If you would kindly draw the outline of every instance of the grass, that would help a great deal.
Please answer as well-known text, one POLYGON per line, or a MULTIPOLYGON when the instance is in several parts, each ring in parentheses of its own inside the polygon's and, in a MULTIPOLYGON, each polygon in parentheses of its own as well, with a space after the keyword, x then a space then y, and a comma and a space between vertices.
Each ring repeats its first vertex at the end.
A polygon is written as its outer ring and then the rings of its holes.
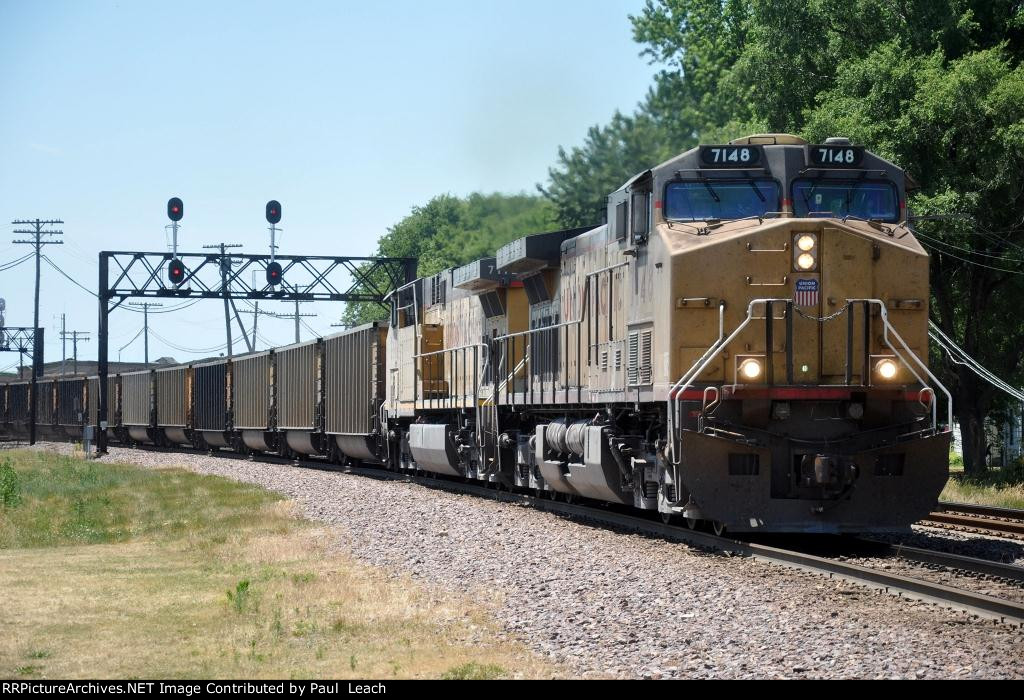
POLYGON ((1024 467, 1020 464, 1013 464, 1005 468, 990 468, 983 477, 965 475, 962 457, 951 452, 950 459, 950 478, 940 496, 939 500, 1020 509, 1024 509, 1024 467))
POLYGON ((469 678, 548 677, 557 672, 516 643, 500 639, 484 608, 357 562, 334 549, 335 532, 293 516, 290 504, 259 488, 180 470, 145 470, 129 466, 90 462, 38 452, 11 452, 0 460, 0 484, 10 484, 11 498, 0 498, 0 588, 5 594, 0 613, 0 676, 18 678, 307 678, 469 678))
POLYGON ((443 680, 488 680, 502 677, 504 673, 503 669, 499 666, 493 665, 484 665, 474 662, 470 662, 451 669, 444 673, 442 677, 443 680))

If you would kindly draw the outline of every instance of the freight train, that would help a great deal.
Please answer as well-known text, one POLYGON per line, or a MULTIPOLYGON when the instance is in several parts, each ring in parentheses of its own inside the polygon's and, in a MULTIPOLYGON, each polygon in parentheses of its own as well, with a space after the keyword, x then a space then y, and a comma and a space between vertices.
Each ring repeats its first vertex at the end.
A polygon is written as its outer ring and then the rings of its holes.
MULTIPOLYGON (((842 138, 815 145, 791 135, 769 133, 696 148, 634 176, 608 197, 605 225, 526 235, 497 249, 495 256, 418 279, 390 293, 391 318, 323 338, 263 352, 108 377, 109 437, 120 441, 379 464, 392 470, 418 470, 534 491, 552 497, 618 503, 723 532, 859 532, 904 529, 931 511, 948 476, 951 397, 928 367, 929 257, 908 226, 906 196, 913 183, 901 168, 842 138)), ((97 377, 41 381, 39 422, 53 436, 73 436, 96 421, 97 377)), ((12 382, 0 396, 3 425, 12 435, 25 431, 29 385, 12 382)))

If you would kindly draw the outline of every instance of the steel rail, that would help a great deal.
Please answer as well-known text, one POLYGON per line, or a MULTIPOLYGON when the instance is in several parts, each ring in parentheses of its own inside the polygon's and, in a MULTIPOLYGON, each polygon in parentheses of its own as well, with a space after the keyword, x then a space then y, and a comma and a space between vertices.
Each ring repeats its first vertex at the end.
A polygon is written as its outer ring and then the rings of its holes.
POLYGON ((974 514, 997 518, 1007 518, 1020 520, 1024 521, 1024 510, 1009 508, 957 502, 948 502, 940 501, 938 504, 943 511, 954 511, 964 513, 974 514))
POLYGON ((956 526, 1012 535, 1018 537, 1024 536, 1024 521, 1018 520, 1004 520, 991 517, 968 514, 962 514, 951 512, 934 512, 921 521, 922 524, 936 523, 935 524, 956 526))
POLYGON ((882 547, 884 552, 889 556, 919 563, 942 566, 1015 581, 1024 582, 1024 567, 995 561, 934 550, 913 547, 897 544, 891 544, 868 538, 860 538, 863 542, 882 547))

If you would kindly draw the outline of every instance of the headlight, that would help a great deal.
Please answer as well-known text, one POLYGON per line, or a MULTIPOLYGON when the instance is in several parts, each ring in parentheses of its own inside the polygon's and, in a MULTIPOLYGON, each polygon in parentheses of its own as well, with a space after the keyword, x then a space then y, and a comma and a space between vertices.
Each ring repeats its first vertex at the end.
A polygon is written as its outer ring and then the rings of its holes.
POLYGON ((802 270, 810 270, 814 268, 816 262, 814 256, 809 253, 802 253, 797 258, 797 267, 802 270))
POLYGON ((882 380, 891 380, 896 377, 898 369, 896 362, 890 359, 881 359, 875 366, 875 372, 882 380))
POLYGON ((805 234, 799 236, 796 241, 796 245, 799 250, 806 252, 811 251, 814 247, 816 242, 814 236, 805 234))
POLYGON ((761 363, 757 360, 753 359, 746 359, 740 364, 739 371, 743 378, 749 380, 753 380, 759 377, 762 371, 761 363))

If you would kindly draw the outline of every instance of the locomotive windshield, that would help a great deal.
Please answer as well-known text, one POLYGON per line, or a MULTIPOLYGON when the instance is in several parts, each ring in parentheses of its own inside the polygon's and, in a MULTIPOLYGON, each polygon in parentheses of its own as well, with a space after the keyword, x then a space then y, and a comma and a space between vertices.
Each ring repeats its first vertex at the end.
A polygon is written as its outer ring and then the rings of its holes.
POLYGON ((681 221, 705 221, 715 219, 735 219, 760 215, 780 210, 779 187, 776 181, 769 179, 744 179, 710 180, 706 179, 697 181, 678 181, 670 183, 666 189, 664 214, 667 219, 681 221))
POLYGON ((846 180, 822 179, 798 179, 793 182, 793 203, 796 216, 803 217, 813 213, 830 213, 837 217, 851 215, 866 219, 874 219, 882 221, 897 221, 899 215, 896 189, 892 182, 884 181, 846 180))

